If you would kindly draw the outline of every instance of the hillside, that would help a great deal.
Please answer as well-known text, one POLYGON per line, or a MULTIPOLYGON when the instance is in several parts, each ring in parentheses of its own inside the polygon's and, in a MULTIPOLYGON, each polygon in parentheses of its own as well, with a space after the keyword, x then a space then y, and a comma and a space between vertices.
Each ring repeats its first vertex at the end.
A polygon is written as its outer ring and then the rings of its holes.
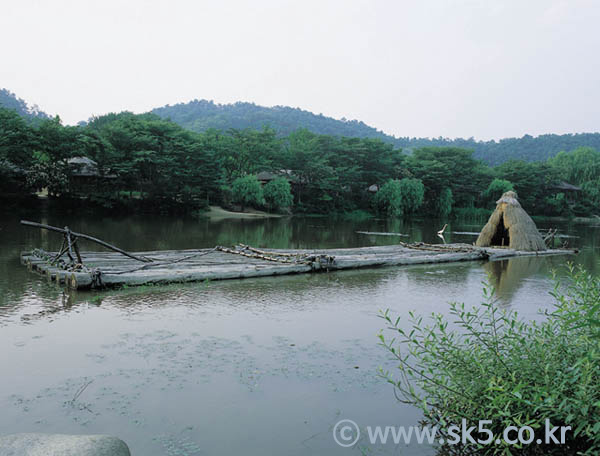
POLYGON ((194 100, 188 103, 183 103, 156 108, 152 112, 163 118, 168 118, 186 128, 199 132, 212 128, 221 130, 250 128, 259 129, 266 125, 275 129, 282 137, 297 129, 305 128, 315 133, 339 136, 355 137, 378 138, 407 150, 427 146, 456 146, 474 150, 474 156, 493 166, 512 159, 531 161, 543 161, 564 150, 569 151, 582 146, 589 146, 600 150, 600 133, 588 133, 559 135, 551 134, 534 137, 526 135, 521 138, 508 138, 497 141, 476 141, 472 139, 424 138, 394 137, 386 134, 360 121, 343 119, 339 120, 296 108, 282 106, 268 107, 259 106, 252 103, 218 104, 205 100, 194 100))
POLYGON ((492 166, 498 165, 510 160, 521 160, 530 162, 545 161, 563 151, 571 151, 579 147, 587 146, 600 150, 600 133, 579 133, 562 135, 550 134, 534 137, 527 134, 520 138, 507 138, 496 141, 476 141, 472 139, 454 139, 440 138, 436 139, 420 138, 397 138, 394 144, 405 149, 412 149, 427 146, 454 146, 474 150, 474 157, 483 161, 492 166))
MULTIPOLYGON (((266 125, 271 126, 282 137, 298 129, 305 128, 318 134, 348 137, 378 138, 408 152, 416 148, 428 146, 450 146, 470 149, 474 151, 474 157, 483 161, 490 165, 498 165, 509 160, 544 161, 562 151, 570 151, 583 146, 592 147, 600 151, 600 133, 584 133, 559 135, 550 134, 534 137, 527 135, 520 138, 507 138, 497 141, 477 141, 472 138, 467 139, 394 137, 385 133, 358 120, 336 119, 297 108, 283 106, 265 107, 250 103, 218 104, 205 100, 194 100, 188 103, 183 103, 156 108, 152 112, 160 117, 171 120, 185 128, 199 132, 212 128, 225 131, 229 129, 260 129, 266 125)), ((32 122, 51 117, 40 110, 38 106, 29 104, 6 89, 0 89, 0 107, 12 109, 32 122)))
POLYGON ((353 137, 379 138, 385 140, 395 139, 357 120, 350 121, 345 119, 339 120, 296 108, 283 106, 267 107, 259 106, 252 103, 239 102, 224 105, 205 100, 194 100, 185 104, 169 105, 155 109, 151 111, 163 118, 168 118, 186 128, 199 132, 212 128, 226 130, 230 128, 239 129, 261 129, 264 125, 268 125, 275 129, 280 135, 286 136, 290 133, 301 128, 305 128, 319 134, 353 137))
POLYGON ((40 110, 38 106, 36 105, 29 106, 24 100, 19 98, 13 93, 6 89, 0 89, 0 107, 14 110, 23 117, 30 119, 41 119, 48 118, 51 116, 40 110))

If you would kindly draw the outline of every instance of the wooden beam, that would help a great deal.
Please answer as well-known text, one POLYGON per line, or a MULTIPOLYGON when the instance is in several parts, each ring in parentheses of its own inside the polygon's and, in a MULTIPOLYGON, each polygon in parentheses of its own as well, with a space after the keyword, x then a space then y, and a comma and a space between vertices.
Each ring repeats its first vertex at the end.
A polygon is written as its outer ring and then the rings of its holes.
POLYGON ((106 242, 94 237, 80 233, 69 231, 56 227, 39 223, 24 220, 20 220, 22 225, 34 227, 56 232, 63 234, 63 235, 70 234, 79 238, 85 239, 98 244, 109 249, 122 254, 128 257, 141 262, 148 263, 153 262, 153 260, 148 258, 134 255, 106 242))

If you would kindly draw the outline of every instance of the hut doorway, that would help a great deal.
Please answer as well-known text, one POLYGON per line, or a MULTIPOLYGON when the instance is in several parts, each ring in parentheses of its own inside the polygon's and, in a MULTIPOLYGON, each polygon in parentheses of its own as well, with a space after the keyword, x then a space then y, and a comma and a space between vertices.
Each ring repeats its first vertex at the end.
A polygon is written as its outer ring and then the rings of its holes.
POLYGON ((498 223, 490 244, 493 246, 510 246, 510 238, 509 231, 506 227, 504 223, 504 214, 502 214, 498 223))

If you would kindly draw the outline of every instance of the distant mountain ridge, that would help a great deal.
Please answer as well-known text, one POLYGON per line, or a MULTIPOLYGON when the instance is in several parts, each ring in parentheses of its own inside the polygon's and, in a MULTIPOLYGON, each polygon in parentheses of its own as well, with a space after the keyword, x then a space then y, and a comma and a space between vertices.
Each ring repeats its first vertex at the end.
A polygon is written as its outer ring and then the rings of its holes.
POLYGON ((13 93, 6 89, 2 88, 0 91, 0 107, 15 110, 20 115, 31 120, 34 119, 46 119, 51 117, 48 114, 44 112, 36 105, 30 105, 24 100, 19 98, 13 93))
POLYGON ((251 128, 260 129, 265 125, 269 125, 280 134, 285 136, 300 128, 306 128, 318 134, 363 137, 386 139, 392 138, 384 133, 357 120, 335 119, 298 108, 284 106, 264 107, 253 103, 241 102, 230 104, 217 104, 212 101, 204 100, 194 100, 188 103, 182 103, 156 108, 151 111, 163 118, 169 118, 173 121, 189 129, 200 132, 211 128, 226 130, 230 128, 239 129, 251 128))
POLYGON ((497 141, 477 141, 472 138, 466 139, 393 137, 358 120, 335 119, 300 109, 283 106, 267 107, 260 106, 253 103, 239 102, 232 104, 217 104, 212 101, 202 100, 194 100, 188 103, 182 103, 155 108, 151 112, 163 118, 167 118, 190 130, 201 132, 211 128, 220 130, 249 128, 258 130, 267 124, 283 136, 301 128, 305 128, 318 134, 353 137, 377 138, 406 150, 428 146, 444 146, 459 147, 474 150, 474 157, 492 165, 497 165, 512 159, 528 161, 543 161, 562 151, 568 151, 585 146, 600 150, 600 133, 557 134, 548 134, 535 137, 526 135, 521 138, 508 138, 497 141))
MULTIPOLYGON (((265 107, 252 103, 240 102, 232 104, 217 104, 212 101, 202 100, 194 100, 188 103, 182 103, 155 108, 151 112, 162 118, 167 118, 190 130, 201 132, 211 128, 225 131, 231 128, 238 129, 260 129, 267 124, 283 136, 301 128, 305 128, 317 134, 380 139, 408 152, 416 148, 430 146, 446 146, 470 149, 474 151, 474 157, 492 165, 497 165, 512 159, 528 161, 544 161, 562 151, 570 151, 580 147, 590 147, 600 150, 600 133, 554 134, 547 134, 534 137, 527 135, 520 138, 507 138, 496 141, 477 141, 472 138, 467 139, 396 137, 387 134, 358 120, 336 119, 304 110, 285 106, 265 107)), ((37 122, 51 117, 36 105, 30 105, 5 88, 0 90, 0 107, 12 109, 25 118, 37 122)))

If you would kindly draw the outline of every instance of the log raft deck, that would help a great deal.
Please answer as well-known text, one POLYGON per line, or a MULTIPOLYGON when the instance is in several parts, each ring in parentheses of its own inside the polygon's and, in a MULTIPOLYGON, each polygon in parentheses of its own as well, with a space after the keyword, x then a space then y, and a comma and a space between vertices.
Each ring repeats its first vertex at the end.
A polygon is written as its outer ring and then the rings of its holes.
POLYGON ((90 236, 72 232, 66 227, 62 229, 25 221, 24 225, 33 226, 59 232, 64 235, 63 246, 59 252, 48 252, 38 249, 21 253, 21 262, 33 270, 48 276, 52 280, 75 289, 83 289, 167 283, 174 283, 259 277, 303 273, 389 266, 441 263, 476 260, 493 260, 521 256, 575 254, 576 250, 555 249, 536 252, 522 251, 507 248, 481 247, 465 244, 436 245, 420 243, 413 244, 401 243, 383 246, 352 248, 302 250, 280 249, 258 249, 241 244, 231 248, 219 246, 213 248, 192 250, 169 250, 129 253, 90 236), (99 252, 80 252, 77 243, 79 238, 93 241, 111 250, 99 252))

